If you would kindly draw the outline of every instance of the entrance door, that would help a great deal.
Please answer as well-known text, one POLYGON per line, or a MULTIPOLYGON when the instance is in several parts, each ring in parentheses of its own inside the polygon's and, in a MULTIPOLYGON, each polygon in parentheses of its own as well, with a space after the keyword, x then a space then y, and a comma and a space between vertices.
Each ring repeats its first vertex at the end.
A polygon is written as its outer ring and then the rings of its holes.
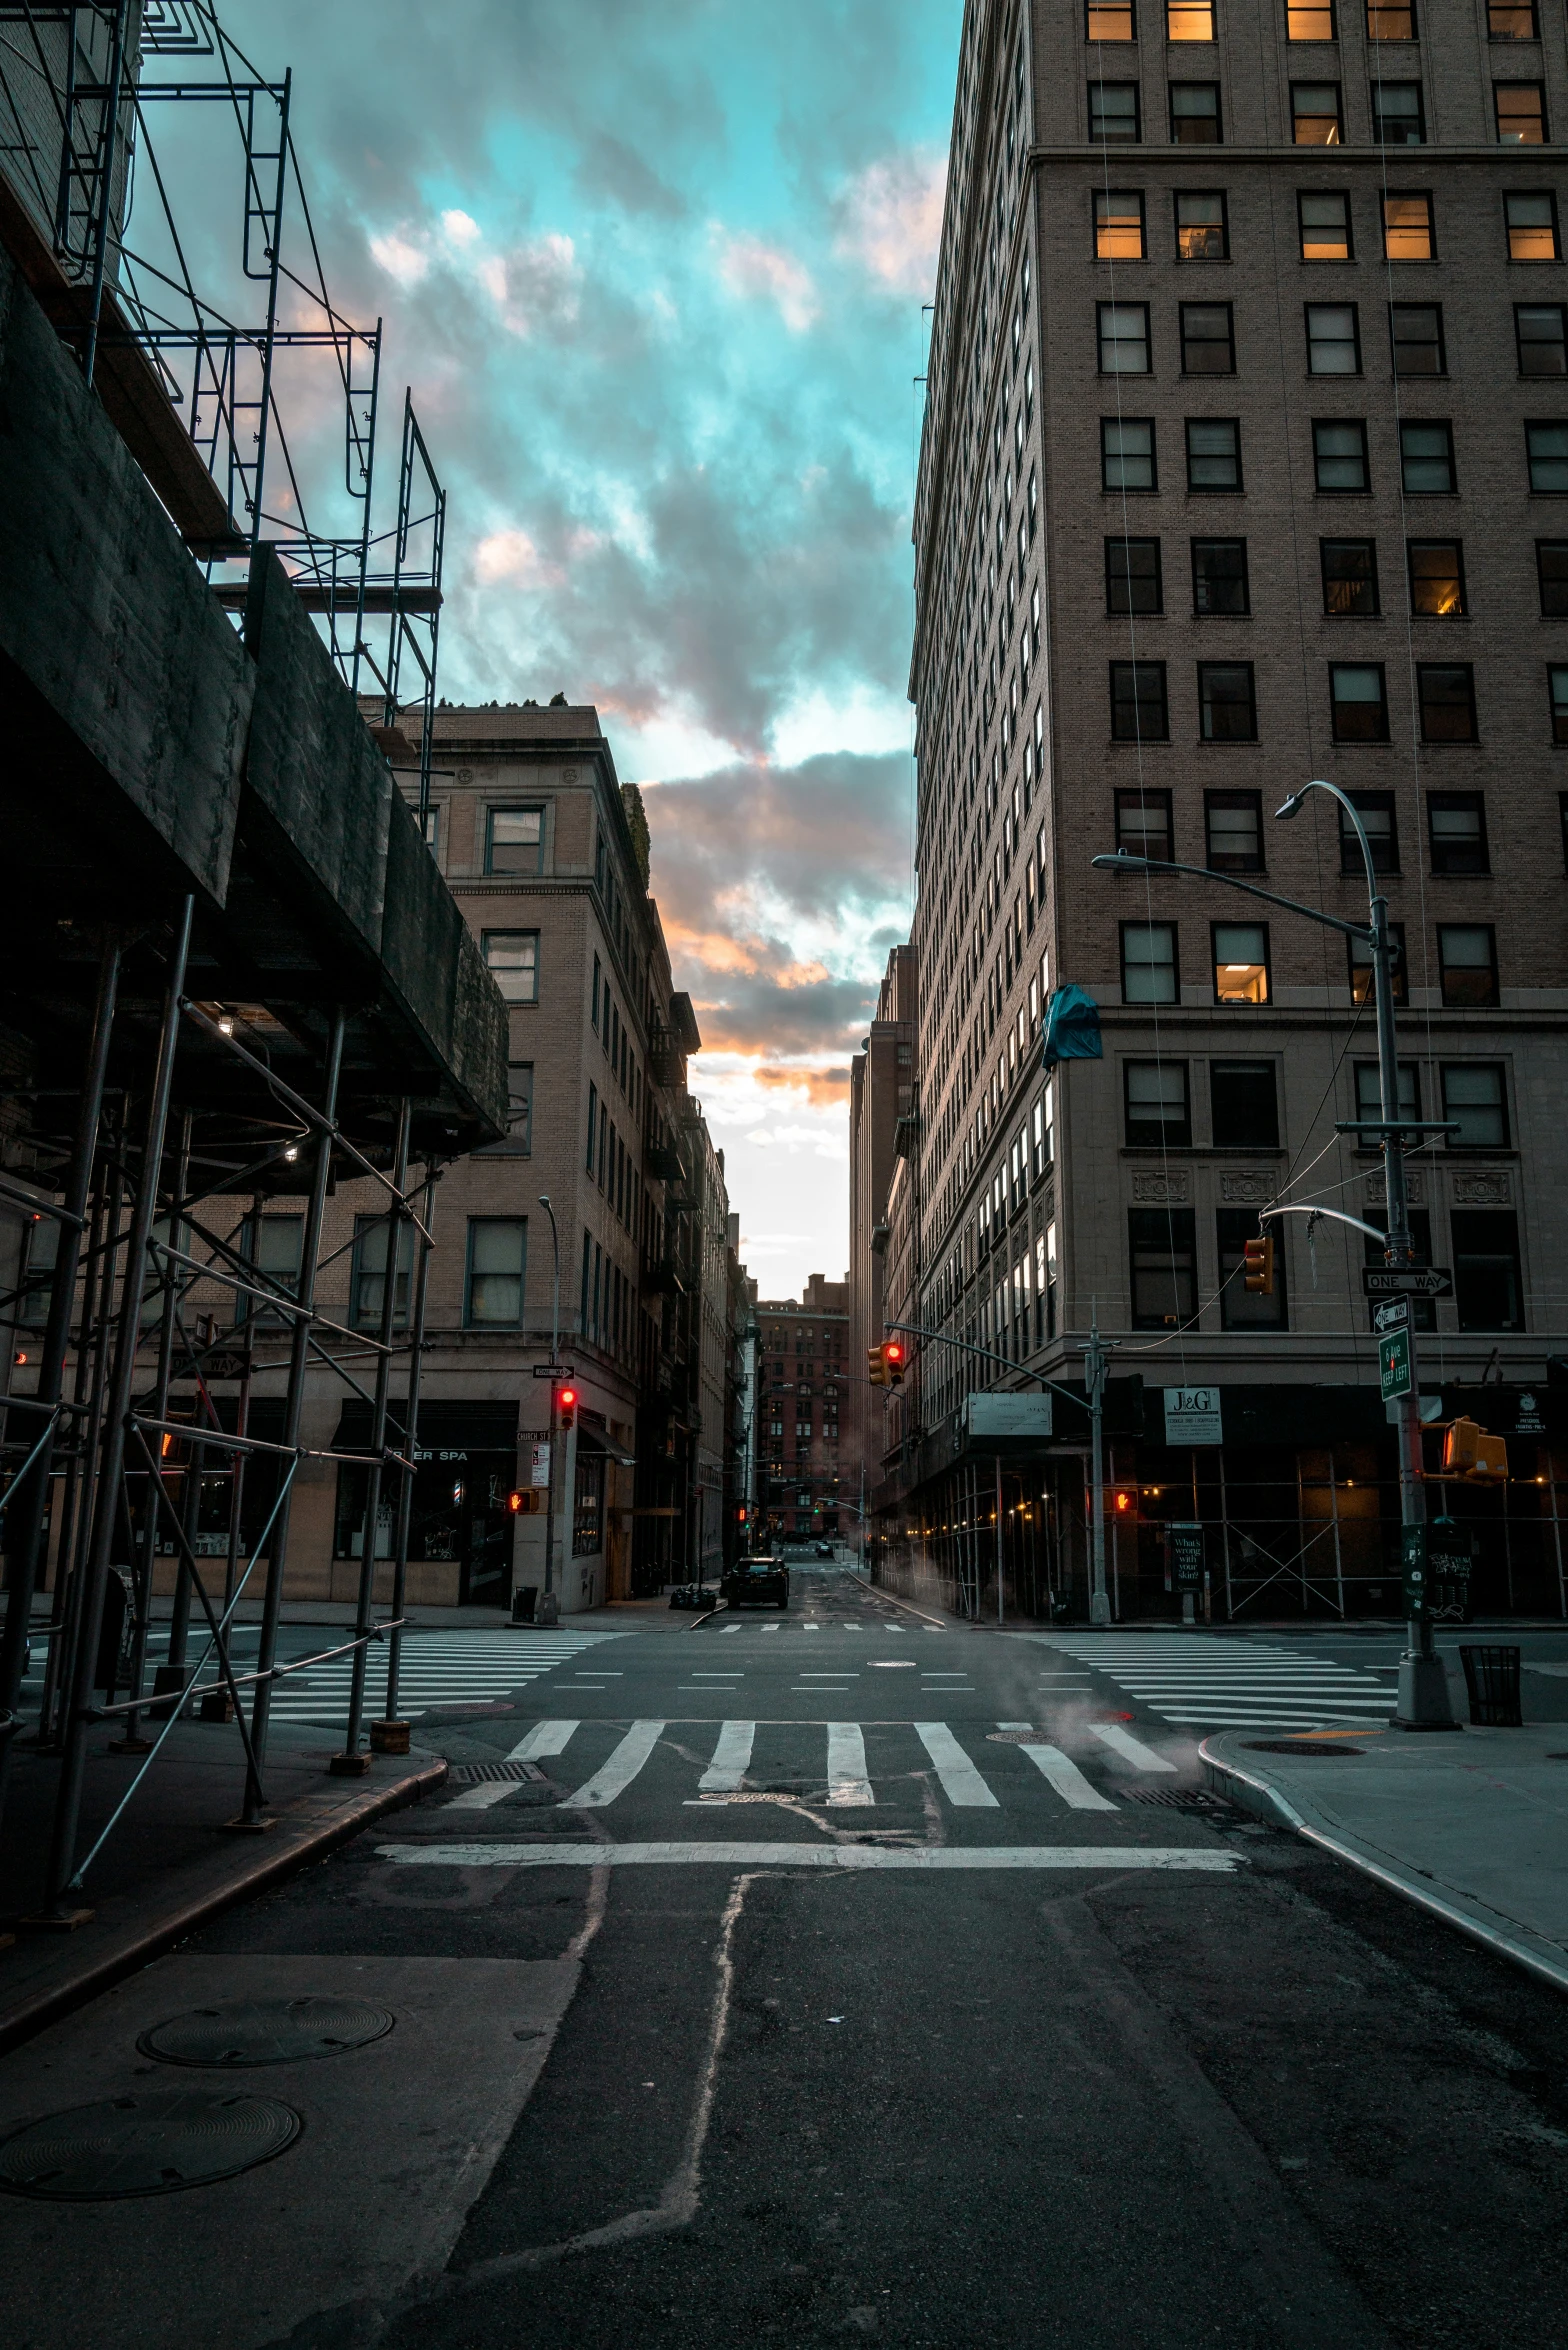
POLYGON ((458 1507, 458 1531, 462 1571, 460 1593, 461 1603, 503 1608, 509 1605, 514 1525, 507 1504, 516 1461, 511 1455, 499 1460, 481 1455, 469 1455, 463 1498, 458 1507))

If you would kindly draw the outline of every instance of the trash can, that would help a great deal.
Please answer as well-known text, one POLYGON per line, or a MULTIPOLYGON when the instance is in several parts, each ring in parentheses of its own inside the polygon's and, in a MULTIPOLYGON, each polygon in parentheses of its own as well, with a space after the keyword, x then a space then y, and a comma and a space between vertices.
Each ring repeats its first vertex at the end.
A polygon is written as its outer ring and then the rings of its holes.
POLYGON ((1460 1651, 1469 1699, 1471 1724, 1478 1726, 1522 1727, 1520 1684, 1521 1650, 1516 1646, 1461 1646, 1460 1651))
POLYGON ((536 1586, 522 1585, 513 1590, 511 1620, 514 1625, 534 1623, 538 1590, 536 1586))

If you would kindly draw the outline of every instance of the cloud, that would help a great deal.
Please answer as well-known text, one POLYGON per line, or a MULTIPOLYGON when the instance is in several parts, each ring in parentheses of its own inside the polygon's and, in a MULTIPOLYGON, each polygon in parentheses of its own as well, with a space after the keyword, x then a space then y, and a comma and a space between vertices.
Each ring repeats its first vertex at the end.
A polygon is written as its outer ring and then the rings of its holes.
POLYGON ((850 184, 842 200, 838 248, 893 292, 912 296, 929 294, 934 286, 946 181, 946 153, 928 151, 902 154, 872 162, 850 184))
POLYGON ((772 300, 791 333, 802 334, 816 322, 822 306, 811 274, 798 259, 784 249, 749 234, 728 235, 716 230, 719 277, 730 292, 741 298, 772 300))
POLYGON ((491 586, 503 582, 521 587, 538 588, 559 585, 565 576, 560 567, 542 559, 533 541, 524 530, 504 527, 491 533, 479 541, 474 552, 474 571, 481 584, 491 586))

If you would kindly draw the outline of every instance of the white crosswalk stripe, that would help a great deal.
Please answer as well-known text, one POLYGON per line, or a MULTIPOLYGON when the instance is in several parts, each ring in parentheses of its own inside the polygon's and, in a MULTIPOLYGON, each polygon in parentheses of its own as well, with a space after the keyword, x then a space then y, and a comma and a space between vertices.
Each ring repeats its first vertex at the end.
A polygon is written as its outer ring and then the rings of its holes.
MULTIPOLYGON (((434 1707, 498 1697, 530 1683, 598 1643, 620 1635, 594 1631, 519 1631, 503 1628, 404 1633, 399 1681, 399 1710, 405 1717, 417 1718, 434 1707)), ((346 1717, 353 1657, 344 1655, 275 1683, 271 1712, 275 1722, 337 1724, 346 1717)), ((370 1646, 366 1687, 371 1706, 385 1684, 387 1649, 378 1642, 370 1646)))
POLYGON ((924 1722, 913 1725, 932 1762, 949 1802, 960 1808, 997 1808, 998 1800, 947 1725, 942 1722, 924 1722))
MULTIPOLYGON (((534 1761, 561 1754, 579 1725, 574 1719, 539 1722, 509 1753, 505 1760, 513 1762, 534 1761)), ((489 1809, 513 1791, 516 1782, 504 1780, 482 1782, 466 1789, 442 1808, 448 1809, 489 1809)))
POLYGON ((1200 1633, 1107 1634, 1030 1636, 1098 1671, 1163 1719, 1190 1729, 1222 1728, 1299 1729, 1387 1721, 1393 1708, 1394 1687, 1360 1668, 1253 1641, 1228 1639, 1200 1633))
POLYGON ((828 1805, 865 1806, 874 1805, 875 1799, 868 1776, 863 1734, 859 1724, 852 1722, 833 1722, 828 1724, 828 1805))
POLYGON ((1021 1749, 1068 1806, 1076 1810, 1115 1811, 1118 1807, 1096 1789, 1073 1761, 1058 1747, 1052 1744, 1029 1742, 1021 1749))
POLYGON ((1175 1773, 1178 1766, 1116 1724, 1090 1724, 1091 1735, 1137 1768, 1162 1773, 1175 1773))
POLYGON ((738 1792, 750 1766, 756 1725, 749 1721, 724 1721, 711 1763, 699 1780, 699 1794, 738 1792))
POLYGON ((601 1808, 612 1802, 637 1776, 653 1752, 665 1728, 664 1721, 642 1720, 634 1723, 599 1770, 578 1790, 563 1799, 561 1808, 601 1808))

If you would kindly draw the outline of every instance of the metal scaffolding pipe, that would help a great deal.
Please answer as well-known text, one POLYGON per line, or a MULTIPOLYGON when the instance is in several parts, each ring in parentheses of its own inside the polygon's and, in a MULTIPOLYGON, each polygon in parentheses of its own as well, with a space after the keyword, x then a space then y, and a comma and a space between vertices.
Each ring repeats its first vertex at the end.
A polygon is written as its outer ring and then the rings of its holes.
MULTIPOLYGON (((379 1454, 385 1444, 389 1396, 392 1334, 395 1325, 398 1255, 402 1217, 408 1212, 403 1201, 411 1120, 411 1104, 406 1096, 399 1106, 395 1154, 396 1180, 394 1204, 387 1210, 380 1340, 382 1349, 377 1363, 370 1449, 377 1457, 367 1477, 355 1630, 360 1636, 371 1630, 380 1497, 383 1469, 379 1454)), ((369 1757, 359 1753, 366 1680, 366 1653, 362 1646, 355 1651, 343 1751, 332 1758, 331 1769, 340 1775, 357 1773, 369 1767, 369 1757)))

